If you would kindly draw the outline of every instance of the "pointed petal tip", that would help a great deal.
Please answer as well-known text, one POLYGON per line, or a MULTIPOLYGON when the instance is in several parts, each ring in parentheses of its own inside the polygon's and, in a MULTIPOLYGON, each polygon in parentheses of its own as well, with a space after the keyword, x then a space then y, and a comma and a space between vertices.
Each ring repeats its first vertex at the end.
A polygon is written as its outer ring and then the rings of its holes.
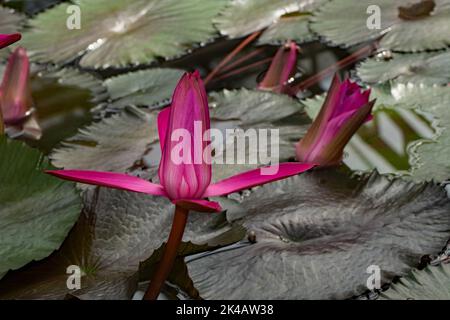
POLYGON ((201 78, 201 77, 200 73, 198 69, 195 69, 193 73, 192 71, 192 77, 199 79, 201 78))
POLYGON ((0 49, 3 48, 4 48, 20 40, 22 36, 21 35, 20 33, 14 33, 12 34, 0 34, 0 49))

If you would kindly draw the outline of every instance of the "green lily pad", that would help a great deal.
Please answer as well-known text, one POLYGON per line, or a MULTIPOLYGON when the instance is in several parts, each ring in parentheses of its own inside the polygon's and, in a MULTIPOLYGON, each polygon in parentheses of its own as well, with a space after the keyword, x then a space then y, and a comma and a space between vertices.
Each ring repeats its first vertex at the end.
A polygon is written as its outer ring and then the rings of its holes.
MULTIPOLYGON (((173 92, 184 71, 179 69, 159 68, 154 68, 125 74, 110 78, 105 80, 104 84, 108 92, 107 102, 105 107, 108 112, 116 112, 129 105, 153 107, 156 108, 169 103, 173 92)), ((100 101, 105 100, 100 97, 100 101)))
POLYGON ((445 51, 443 52, 409 54, 401 54, 393 53, 391 60, 386 60, 381 57, 376 57, 368 59, 359 65, 357 69, 357 74, 362 81, 369 84, 378 84, 393 80, 399 83, 408 83, 432 85, 447 85, 450 81, 450 52, 445 51))
POLYGON ((316 14, 311 23, 311 29, 333 44, 347 47, 382 37, 379 43, 381 49, 405 52, 414 52, 447 48, 450 43, 450 11, 449 0, 434 1, 436 5, 433 11, 428 15, 414 19, 405 19, 400 17, 399 7, 405 8, 421 1, 401 0, 394 1, 388 0, 380 0, 375 3, 370 0, 353 1, 343 0, 335 0, 327 3, 316 14), (368 28, 368 21, 372 22, 370 18, 372 13, 366 13, 371 5, 376 5, 380 10, 380 23, 379 28, 368 28))
MULTIPOLYGON (((84 195, 85 207, 80 219, 63 245, 56 253, 44 260, 7 276, 0 284, 0 299, 61 299, 69 297, 81 299, 130 299, 136 290, 139 278, 137 274, 140 262, 148 259, 167 239, 173 218, 174 205, 165 198, 104 188, 89 189, 84 195), (72 265, 80 267, 81 272, 80 289, 68 289, 67 284, 68 277, 67 268, 72 265)), ((231 228, 223 214, 208 214, 191 212, 183 240, 200 246, 208 244, 209 240, 217 244, 216 236, 228 232, 231 228)))
MULTIPOLYGON (((266 28, 270 26, 274 23, 278 23, 283 16, 298 12, 303 13, 309 13, 315 10, 327 0, 234 0, 221 12, 221 14, 213 20, 221 33, 232 38, 238 38, 266 28)), ((280 33, 284 35, 293 33, 299 41, 304 36, 303 31, 305 31, 303 19, 294 19, 285 24, 288 20, 270 28, 274 28, 265 37, 271 37, 275 33, 280 33), (292 24, 298 24, 298 29, 294 30, 292 24)))
POLYGON ((133 107, 128 107, 120 114, 116 114, 99 122, 93 124, 82 130, 76 135, 63 143, 51 156, 52 162, 55 166, 68 169, 73 169, 122 172, 126 171, 134 166, 136 162, 141 160, 145 154, 157 145, 158 137, 156 123, 156 113, 146 113, 133 107))
POLYGON ((381 300, 450 300, 450 264, 442 264, 438 266, 430 266, 421 271, 417 270, 413 270, 409 276, 400 279, 399 282, 393 285, 385 292, 381 293, 381 300))
POLYGON ((131 64, 149 64, 159 57, 174 58, 184 53, 198 43, 204 43, 214 36, 215 30, 212 24, 212 19, 224 5, 225 1, 191 0, 182 1, 172 0, 137 0, 133 1, 119 0, 112 2, 108 0, 74 0, 73 4, 78 5, 82 14, 80 29, 74 28, 69 29, 67 25, 70 16, 66 11, 71 4, 65 3, 58 5, 38 15, 29 22, 30 30, 24 33, 23 43, 32 53, 35 60, 41 62, 66 63, 82 55, 80 65, 84 67, 96 68, 125 67, 131 64))
POLYGON ((0 33, 4 34, 15 33, 19 31, 24 20, 24 16, 15 12, 11 9, 3 7, 0 6, 0 33))
POLYGON ((78 218, 81 208, 81 201, 72 183, 67 183, 46 175, 43 171, 51 168, 47 159, 45 159, 39 151, 31 149, 22 143, 6 139, 3 135, 0 139, 0 200, 2 204, 0 208, 0 275, 5 273, 9 270, 15 270, 34 260, 44 259, 59 247, 78 218))
POLYGON ((98 102, 98 100, 104 99, 107 95, 107 88, 98 77, 90 73, 79 70, 75 68, 69 67, 64 68, 58 68, 54 69, 42 70, 39 74, 39 76, 44 78, 55 79, 60 85, 70 87, 75 87, 80 89, 84 89, 90 91, 91 97, 93 102, 98 102))
POLYGON ((312 41, 317 39, 316 35, 309 30, 309 22, 312 14, 299 14, 297 15, 290 15, 281 18, 266 29, 258 39, 258 44, 280 45, 290 40, 294 41, 299 44, 312 41))
POLYGON ((395 98, 397 103, 394 107, 410 108, 417 106, 422 110, 431 114, 434 118, 434 125, 437 129, 436 134, 430 139, 419 141, 410 147, 411 161, 411 177, 416 180, 429 180, 433 179, 440 182, 449 179, 450 175, 450 164, 447 157, 450 153, 450 130, 449 126, 450 120, 449 110, 450 102, 450 87, 429 87, 413 85, 410 84, 406 85, 398 84, 391 87, 391 95, 395 98))
POLYGON ((319 170, 263 186, 244 196, 241 202, 245 214, 228 216, 230 222, 243 225, 248 231, 253 233, 255 243, 222 250, 187 261, 189 274, 203 299, 345 299, 365 292, 370 274, 367 270, 370 266, 379 266, 382 285, 392 280, 395 275, 405 275, 410 269, 418 264, 422 255, 438 253, 450 236, 450 202, 444 189, 433 183, 417 184, 374 174, 354 178, 334 170, 319 170))

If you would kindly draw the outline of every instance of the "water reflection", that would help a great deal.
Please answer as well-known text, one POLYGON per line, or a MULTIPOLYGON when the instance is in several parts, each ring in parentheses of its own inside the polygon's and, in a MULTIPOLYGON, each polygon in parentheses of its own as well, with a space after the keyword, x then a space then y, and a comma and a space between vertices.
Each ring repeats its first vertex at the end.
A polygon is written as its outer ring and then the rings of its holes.
POLYGON ((410 145, 418 140, 432 138, 435 134, 436 130, 432 127, 433 118, 431 115, 416 110, 399 108, 395 109, 384 108, 379 110, 374 114, 374 119, 363 126, 353 138, 346 148, 344 161, 351 169, 356 170, 368 171, 376 168, 381 173, 399 173, 407 171, 410 169, 409 149, 410 145))

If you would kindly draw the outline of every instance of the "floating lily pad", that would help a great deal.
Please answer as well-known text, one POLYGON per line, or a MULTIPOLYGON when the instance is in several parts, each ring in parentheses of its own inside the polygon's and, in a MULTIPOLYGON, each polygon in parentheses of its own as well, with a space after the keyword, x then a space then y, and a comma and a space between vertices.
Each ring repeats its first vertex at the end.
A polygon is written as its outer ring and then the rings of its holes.
POLYGON ((309 26, 309 21, 312 14, 300 14, 296 15, 290 15, 281 18, 266 29, 258 39, 258 44, 280 45, 290 40, 294 41, 299 44, 312 41, 317 39, 316 35, 310 31, 309 26))
POLYGON ((409 276, 400 279, 399 282, 391 286, 387 291, 382 293, 381 299, 394 300, 450 300, 450 264, 443 264, 438 266, 430 266, 421 271, 417 270, 413 270, 409 276))
MULTIPOLYGON (((153 107, 159 107, 170 102, 173 92, 184 71, 179 69, 159 68, 144 70, 125 74, 107 79, 104 84, 108 91, 108 101, 106 107, 108 112, 112 112, 120 110, 129 105, 153 107)), ((100 98, 99 100, 105 100, 100 98)))
MULTIPOLYGON (((221 13, 214 21, 221 33, 232 38, 236 38, 244 36, 256 31, 261 30, 272 25, 273 23, 277 23, 282 16, 298 12, 307 14, 315 10, 327 0, 237 0, 233 0, 221 13)), ((303 19, 295 19, 289 21, 289 26, 283 23, 273 28, 284 34, 286 31, 294 33, 297 37, 303 37, 304 26, 303 19), (298 30, 292 30, 292 23, 298 23, 298 30)), ((267 37, 274 33, 272 29, 267 37)))
MULTIPOLYGON (((138 279, 137 273, 140 262, 146 260, 166 241, 173 218, 173 204, 165 198, 104 188, 95 188, 84 193, 85 208, 77 224, 59 251, 41 262, 11 274, 0 283, 0 298, 5 299, 62 299, 69 296, 81 299, 130 299, 136 290, 138 279), (65 270, 71 265, 81 267, 81 289, 67 289, 68 275, 65 270)), ((208 214, 191 212, 183 241, 205 246, 210 240, 217 244, 215 237, 231 229, 223 214, 208 214)))
POLYGON ((24 33, 23 43, 33 54, 35 60, 41 62, 66 63, 84 54, 80 62, 81 66, 95 68, 124 67, 131 64, 149 64, 159 57, 174 58, 184 53, 195 44, 205 42, 214 36, 215 31, 211 20, 224 5, 225 1, 191 0, 180 1, 174 0, 137 0, 133 1, 123 0, 112 1, 106 0, 77 0, 72 3, 78 5, 81 12, 81 24, 79 30, 76 25, 68 27, 69 20, 76 12, 66 10, 72 5, 65 2, 38 15, 29 22, 31 29, 24 33))
POLYGON ((47 175, 42 171, 50 168, 48 160, 44 158, 40 152, 30 148, 20 142, 8 140, 3 136, 0 140, 0 232, 0 275, 8 271, 17 269, 34 260, 39 260, 46 257, 59 247, 78 218, 81 208, 81 201, 72 183, 64 182, 47 175))
POLYGON ((401 17, 399 8, 403 7, 403 11, 413 11, 417 14, 421 9, 412 10, 412 5, 427 1, 395 0, 397 1, 385 0, 374 1, 368 0, 355 1, 341 0, 335 0, 327 3, 320 9, 312 20, 311 29, 333 44, 347 47, 382 37, 379 44, 381 49, 388 49, 405 52, 413 52, 446 48, 450 43, 450 0, 434 0, 435 6, 433 10, 424 14, 409 18, 401 17), (367 12, 369 8, 379 8, 379 19, 380 25, 372 27, 372 18, 374 11, 367 12))
POLYGON ((107 96, 107 89, 99 78, 90 73, 81 71, 75 68, 67 67, 65 68, 44 70, 39 73, 39 76, 43 77, 57 80, 58 83, 64 86, 70 86, 88 90, 90 91, 93 101, 97 101, 103 99, 107 96))
POLYGON ((398 84, 391 87, 391 95, 395 98, 397 103, 394 107, 399 107, 410 108, 417 106, 422 110, 431 114, 434 118, 434 124, 437 129, 436 134, 430 139, 419 141, 410 147, 411 161, 412 170, 411 175, 414 180, 429 180, 433 179, 439 182, 450 179, 450 163, 448 160, 450 152, 450 115, 449 111, 450 101, 450 87, 429 87, 413 85, 410 84, 406 85, 398 84))
POLYGON ((370 275, 367 270, 369 266, 378 266, 381 271, 381 284, 391 281, 395 275, 405 275, 410 268, 417 265, 422 255, 438 253, 450 236, 450 203, 443 188, 431 183, 416 184, 399 179, 393 180, 375 173, 357 178, 351 178, 346 174, 328 170, 323 170, 304 174, 258 188, 242 199, 241 205, 246 210, 244 215, 228 216, 229 220, 242 225, 254 234, 256 243, 211 253, 187 262, 189 274, 203 299, 345 299, 367 291, 366 283, 370 275))
POLYGON ((362 81, 369 84, 375 84, 382 83, 393 80, 400 83, 408 83, 432 85, 434 84, 445 85, 450 82, 450 52, 446 51, 442 52, 425 53, 409 54, 392 54, 392 59, 386 60, 381 57, 376 57, 368 59, 359 65, 357 69, 357 74, 362 81))
MULTIPOLYGON (((51 156, 53 164, 58 167, 69 169, 78 169, 104 171, 113 171, 122 172, 131 168, 135 163, 143 158, 144 154, 152 148, 151 144, 155 143, 158 139, 156 123, 156 113, 146 113, 135 108, 129 107, 121 113, 112 116, 79 131, 79 133, 63 143, 61 148, 57 149, 51 156)), ((153 147, 159 147, 159 145, 155 144, 153 147)))

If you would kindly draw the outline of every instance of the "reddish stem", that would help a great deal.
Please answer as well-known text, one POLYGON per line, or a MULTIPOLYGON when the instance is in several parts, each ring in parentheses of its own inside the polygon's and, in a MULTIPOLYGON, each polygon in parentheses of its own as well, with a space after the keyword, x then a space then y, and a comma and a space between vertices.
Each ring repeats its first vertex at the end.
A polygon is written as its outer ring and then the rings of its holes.
POLYGON ((165 247, 162 259, 160 261, 147 290, 144 296, 144 300, 156 300, 160 293, 162 287, 169 275, 173 267, 174 262, 176 258, 179 246, 182 240, 189 212, 188 210, 178 206, 176 206, 172 226, 168 240, 165 247))
POLYGON ((227 64, 241 51, 249 44, 252 42, 260 35, 261 31, 256 31, 250 35, 243 41, 231 52, 219 63, 205 79, 204 81, 205 85, 212 80, 223 67, 227 64))
POLYGON ((222 73, 231 70, 236 67, 237 67, 243 63, 263 52, 266 50, 263 48, 259 48, 257 49, 252 51, 237 59, 233 62, 223 67, 220 71, 222 73))
POLYGON ((269 63, 272 61, 272 58, 270 57, 253 63, 234 70, 219 76, 218 78, 217 76, 217 80, 221 80, 237 74, 239 74, 250 69, 255 68, 261 65, 269 63))
POLYGON ((308 88, 313 85, 317 83, 326 77, 330 75, 343 68, 347 67, 368 56, 377 48, 376 44, 372 43, 363 47, 352 54, 334 64, 311 77, 300 83, 292 87, 294 92, 298 92, 308 88))

